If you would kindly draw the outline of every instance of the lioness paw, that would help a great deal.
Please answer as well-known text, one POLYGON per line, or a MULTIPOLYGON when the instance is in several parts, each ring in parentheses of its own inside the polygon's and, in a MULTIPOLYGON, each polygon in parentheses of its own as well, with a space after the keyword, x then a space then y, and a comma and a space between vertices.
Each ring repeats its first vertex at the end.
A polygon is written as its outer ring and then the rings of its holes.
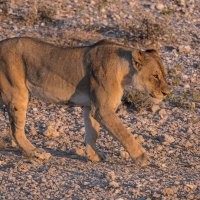
POLYGON ((90 152, 91 153, 87 152, 87 159, 93 162, 97 162, 104 161, 106 158, 104 153, 100 152, 96 153, 98 152, 93 153, 95 152, 92 153, 90 152))
POLYGON ((140 167, 144 167, 148 166, 150 162, 150 158, 148 157, 146 153, 142 153, 139 157, 136 158, 136 164, 140 166, 140 167))
POLYGON ((37 148, 33 149, 33 150, 29 152, 25 152, 25 153, 28 157, 41 159, 42 160, 47 160, 52 156, 50 155, 52 154, 48 153, 42 149, 40 148, 37 148))

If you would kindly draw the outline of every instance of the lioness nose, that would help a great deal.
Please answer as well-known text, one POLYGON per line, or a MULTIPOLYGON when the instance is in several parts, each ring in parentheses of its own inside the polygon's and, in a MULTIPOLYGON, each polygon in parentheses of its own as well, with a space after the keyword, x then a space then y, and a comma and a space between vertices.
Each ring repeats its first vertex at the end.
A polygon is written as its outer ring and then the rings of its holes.
POLYGON ((170 90, 168 89, 163 91, 162 90, 162 94, 165 96, 166 96, 170 94, 170 90))

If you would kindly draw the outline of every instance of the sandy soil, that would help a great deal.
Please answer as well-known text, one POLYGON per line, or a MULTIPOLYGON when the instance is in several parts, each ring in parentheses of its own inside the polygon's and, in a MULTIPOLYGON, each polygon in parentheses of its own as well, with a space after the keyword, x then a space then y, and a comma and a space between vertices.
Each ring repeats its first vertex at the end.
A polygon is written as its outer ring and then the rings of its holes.
POLYGON ((144 1, 108 0, 100 1, 96 0, 52 1, 48 0, 40 1, 22 1, 1 0, 0 5, 0 40, 18 36, 27 36, 36 37, 60 46, 69 46, 89 44, 104 38, 139 48, 157 47, 169 72, 168 79, 172 89, 172 94, 158 107, 148 108, 140 106, 137 110, 132 106, 122 105, 117 114, 126 126, 140 141, 148 151, 153 160, 151 164, 145 168, 137 167, 120 144, 112 138, 106 130, 101 128, 98 141, 98 148, 106 154, 105 162, 96 163, 88 162, 84 154, 85 150, 84 141, 84 127, 81 108, 77 107, 64 106, 45 103, 37 99, 31 98, 27 118, 26 132, 28 137, 37 147, 41 147, 52 154, 51 160, 45 161, 25 158, 18 149, 12 147, 8 135, 8 116, 5 108, 0 109, 0 199, 71 199, 75 200, 82 199, 116 199, 120 200, 133 199, 188 199, 200 199, 200 162, 199 158, 200 120, 200 81, 199 48, 200 8, 197 0, 180 0, 144 1))

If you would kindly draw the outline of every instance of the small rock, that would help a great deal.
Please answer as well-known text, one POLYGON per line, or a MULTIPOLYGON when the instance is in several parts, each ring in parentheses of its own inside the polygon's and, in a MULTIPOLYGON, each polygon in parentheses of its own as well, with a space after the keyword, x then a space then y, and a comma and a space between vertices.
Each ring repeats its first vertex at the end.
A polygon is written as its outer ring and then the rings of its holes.
POLYGON ((160 106, 156 104, 154 104, 151 108, 151 109, 154 115, 160 108, 160 106))
POLYGON ((196 103, 195 102, 191 102, 191 106, 190 104, 191 109, 195 109, 196 105, 196 103))
POLYGON ((166 117, 167 115, 166 111, 164 110, 166 109, 161 109, 159 112, 159 114, 162 119, 166 117))
POLYGON ((51 138, 55 138, 59 136, 60 135, 59 132, 58 132, 54 130, 52 129, 54 128, 49 127, 48 128, 43 134, 47 137, 51 138))
POLYGON ((181 6, 185 6, 185 0, 178 0, 178 4, 181 6))
POLYGON ((155 5, 155 6, 157 10, 163 10, 165 6, 164 5, 163 3, 159 2, 155 5))
POLYGON ((160 198, 161 195, 156 192, 153 194, 154 199, 155 198, 160 198))
POLYGON ((184 86, 184 90, 187 91, 190 89, 190 85, 189 84, 185 84, 184 86))
POLYGON ((33 109, 34 112, 37 112, 38 110, 35 106, 33 109))
POLYGON ((170 144, 174 142, 175 141, 174 137, 173 137, 169 135, 165 135, 164 137, 165 141, 165 143, 170 144))
POLYGON ((140 194, 140 189, 138 188, 133 188, 132 191, 133 194, 137 196, 138 195, 140 194))
POLYGON ((187 53, 191 52, 191 47, 188 45, 183 46, 185 45, 183 45, 179 47, 179 52, 182 53, 187 53))
POLYGON ((83 181, 83 185, 86 186, 90 185, 90 182, 85 181, 84 183, 83 181))
POLYGON ((120 156, 125 159, 128 160, 130 156, 129 153, 123 150, 120 151, 120 156))
POLYGON ((175 185, 179 185, 181 183, 179 181, 175 181, 174 183, 175 185))
POLYGON ((187 141, 185 145, 186 148, 188 148, 194 145, 188 141, 187 141))
POLYGON ((60 108, 60 110, 62 113, 66 113, 66 110, 64 108, 60 108))
POLYGON ((188 76, 183 74, 182 76, 182 80, 185 81, 186 81, 190 78, 188 76))
MULTIPOLYGON (((117 194, 121 192, 121 190, 119 189, 115 189, 115 194, 117 194)), ((120 199, 120 198, 119 197, 119 199, 120 199)))
POLYGON ((84 150, 81 148, 77 148, 76 147, 75 152, 78 156, 84 156, 84 150))
POLYGON ((177 188, 175 187, 171 187, 173 188, 165 188, 163 191, 164 196, 169 196, 174 194, 177 193, 177 188))
POLYGON ((187 132, 188 134, 192 134, 193 132, 191 128, 188 128, 187 132))
POLYGON ((186 184, 185 188, 186 188, 187 191, 187 188, 193 190, 194 190, 198 187, 196 185, 192 184, 186 184))
POLYGON ((153 130, 149 133, 153 136, 155 136, 159 133, 155 130, 153 130))
POLYGON ((44 145, 45 147, 54 148, 56 145, 55 141, 48 141, 44 143, 44 145))
POLYGON ((114 171, 111 171, 106 174, 106 178, 114 180, 115 178, 116 180, 116 176, 114 171))
POLYGON ((107 185, 110 187, 119 187, 119 183, 116 182, 116 181, 112 181, 107 185))

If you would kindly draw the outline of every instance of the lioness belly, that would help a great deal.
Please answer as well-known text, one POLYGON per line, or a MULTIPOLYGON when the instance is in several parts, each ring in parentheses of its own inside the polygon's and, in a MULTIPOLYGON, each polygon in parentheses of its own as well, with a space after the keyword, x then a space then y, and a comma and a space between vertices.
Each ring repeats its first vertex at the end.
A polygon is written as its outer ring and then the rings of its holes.
POLYGON ((26 84, 28 89, 31 94, 32 95, 36 97, 49 102, 60 103, 67 103, 68 101, 75 91, 75 88, 71 86, 65 87, 61 87, 57 86, 53 87, 45 87, 45 85, 38 86, 27 81, 26 84))
POLYGON ((34 85, 29 82, 26 83, 28 84, 26 84, 31 94, 36 97, 49 102, 60 103, 68 103, 68 102, 72 103, 76 105, 88 106, 90 105, 90 101, 89 96, 85 91, 76 91, 75 87, 69 86, 65 88, 58 88, 60 87, 54 88, 55 89, 49 88, 39 87, 34 85))

